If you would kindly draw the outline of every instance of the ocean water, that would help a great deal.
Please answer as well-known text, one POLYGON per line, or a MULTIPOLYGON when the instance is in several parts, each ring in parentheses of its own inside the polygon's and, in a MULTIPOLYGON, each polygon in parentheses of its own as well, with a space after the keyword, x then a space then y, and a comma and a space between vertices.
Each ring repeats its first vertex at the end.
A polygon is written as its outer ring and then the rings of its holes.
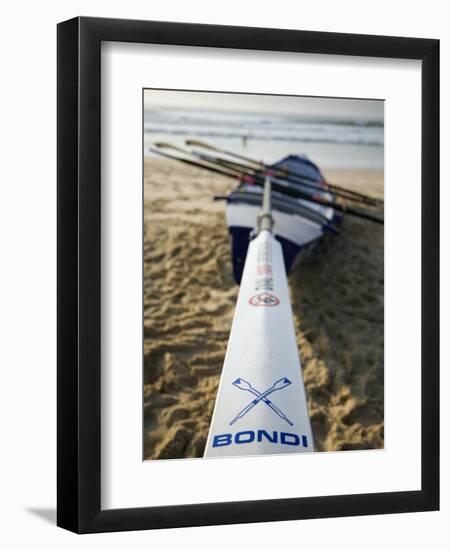
POLYGON ((370 169, 383 169, 384 161, 384 123, 361 119, 339 119, 299 116, 295 114, 229 111, 206 109, 160 108, 147 108, 144 112, 144 153, 152 155, 148 150, 153 142, 162 141, 184 146, 184 141, 192 137, 225 149, 270 163, 274 162, 289 154, 305 154, 321 168, 370 169))

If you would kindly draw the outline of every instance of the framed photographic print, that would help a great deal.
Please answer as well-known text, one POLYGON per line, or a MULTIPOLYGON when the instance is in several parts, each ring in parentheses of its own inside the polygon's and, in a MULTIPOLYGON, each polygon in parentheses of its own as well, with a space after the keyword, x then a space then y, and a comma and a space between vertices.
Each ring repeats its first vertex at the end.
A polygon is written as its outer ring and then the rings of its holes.
POLYGON ((79 533, 435 510, 439 502, 438 281, 439 251, 439 42, 434 40, 80 17, 58 25, 58 525, 79 533))

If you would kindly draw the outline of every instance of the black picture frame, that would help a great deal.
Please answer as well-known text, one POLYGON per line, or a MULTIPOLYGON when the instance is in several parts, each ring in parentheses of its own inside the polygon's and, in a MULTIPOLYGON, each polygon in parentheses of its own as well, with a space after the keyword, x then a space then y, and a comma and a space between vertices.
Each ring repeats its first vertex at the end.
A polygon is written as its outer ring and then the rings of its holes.
POLYGON ((84 533, 330 517, 438 510, 439 504, 439 40, 255 28, 78 17, 59 24, 57 32, 58 48, 58 122, 57 131, 58 153, 58 247, 58 301, 57 324, 58 335, 57 468, 57 525, 78 533, 84 533), (101 426, 100 405, 101 383, 100 354, 101 321, 100 206, 101 127, 100 54, 102 41, 145 43, 409 59, 422 60, 422 243, 422 275, 421 439, 421 491, 414 491, 216 503, 105 510, 101 510, 101 426))

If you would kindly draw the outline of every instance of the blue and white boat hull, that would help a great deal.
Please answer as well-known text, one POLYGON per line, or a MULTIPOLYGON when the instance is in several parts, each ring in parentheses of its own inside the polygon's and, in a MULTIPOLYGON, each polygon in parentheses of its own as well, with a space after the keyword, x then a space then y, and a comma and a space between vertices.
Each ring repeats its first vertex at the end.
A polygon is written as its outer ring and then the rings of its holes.
MULTIPOLYGON (((273 209, 274 225, 274 236, 281 243, 286 271, 289 273, 296 258, 301 252, 306 252, 323 234, 325 226, 317 221, 313 221, 296 214, 290 214, 273 209)), ((226 218, 231 238, 233 269, 234 277, 237 283, 240 284, 248 248, 251 236, 255 229, 255 223, 260 207, 247 204, 229 202, 226 208, 226 218)))

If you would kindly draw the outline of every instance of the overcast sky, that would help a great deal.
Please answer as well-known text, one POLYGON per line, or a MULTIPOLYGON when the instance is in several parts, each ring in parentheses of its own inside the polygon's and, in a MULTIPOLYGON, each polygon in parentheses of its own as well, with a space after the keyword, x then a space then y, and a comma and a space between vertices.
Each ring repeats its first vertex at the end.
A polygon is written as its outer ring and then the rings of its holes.
POLYGON ((282 113, 318 117, 342 119, 361 119, 373 121, 383 121, 384 102, 380 100, 366 100, 326 98, 291 96, 279 96, 238 94, 153 90, 144 90, 144 104, 146 108, 168 107, 202 109, 211 109, 255 112, 282 113))

